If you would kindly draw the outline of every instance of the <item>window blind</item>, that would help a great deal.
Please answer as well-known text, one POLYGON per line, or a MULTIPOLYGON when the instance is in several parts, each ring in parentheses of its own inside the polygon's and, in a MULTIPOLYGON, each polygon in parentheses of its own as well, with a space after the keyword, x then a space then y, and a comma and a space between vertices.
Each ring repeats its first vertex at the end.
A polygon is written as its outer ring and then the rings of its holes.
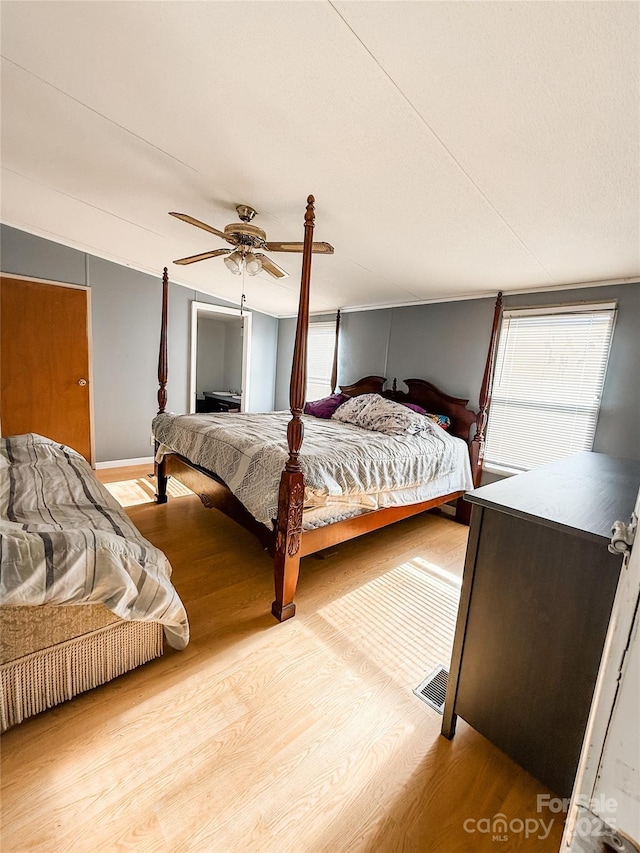
POLYGON ((520 470, 527 470, 579 451, 592 449, 615 318, 615 303, 585 306, 566 306, 561 308, 505 312, 499 339, 484 458, 487 463, 520 470))
POLYGON ((306 401, 321 399, 331 393, 331 377, 335 344, 335 322, 322 322, 309 324, 307 348, 307 380, 306 401))

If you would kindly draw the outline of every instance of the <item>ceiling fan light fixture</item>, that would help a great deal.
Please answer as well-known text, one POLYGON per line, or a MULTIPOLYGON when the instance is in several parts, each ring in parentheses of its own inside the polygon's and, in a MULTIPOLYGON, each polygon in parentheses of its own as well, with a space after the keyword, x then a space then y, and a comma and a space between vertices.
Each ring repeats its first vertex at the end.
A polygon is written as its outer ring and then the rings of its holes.
MULTIPOLYGON (((267 242, 265 230, 251 223, 257 212, 252 207, 242 204, 235 207, 241 221, 225 225, 223 230, 217 229, 187 214, 176 212, 169 212, 172 216, 215 235, 232 245, 234 249, 216 249, 177 260, 173 263, 184 265, 224 255, 224 263, 232 274, 241 275, 246 271, 248 275, 254 276, 263 271, 275 279, 287 277, 288 273, 262 251, 303 253, 306 242, 267 242)), ((333 254, 334 250, 330 244, 321 242, 312 242, 311 247, 312 253, 333 254)))
POLYGON ((258 274, 262 270, 263 264, 261 259, 252 253, 248 253, 245 258, 245 268, 248 275, 253 276, 258 274))
POLYGON ((231 272, 236 275, 240 275, 242 271, 244 263, 244 259, 241 253, 236 250, 224 258, 224 263, 231 272))

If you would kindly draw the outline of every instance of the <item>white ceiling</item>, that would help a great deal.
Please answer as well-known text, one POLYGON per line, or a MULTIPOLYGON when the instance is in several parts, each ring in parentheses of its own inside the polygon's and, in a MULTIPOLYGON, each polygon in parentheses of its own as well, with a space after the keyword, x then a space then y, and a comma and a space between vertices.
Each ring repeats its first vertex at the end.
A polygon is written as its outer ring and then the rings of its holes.
MULTIPOLYGON (((171 264, 172 259, 226 246, 221 239, 167 216, 169 210, 186 212, 219 228, 235 220, 237 203, 254 205, 270 241, 302 240, 305 196, 316 195, 316 239, 333 243, 335 255, 313 257, 311 310, 395 304, 640 277, 640 191, 639 160, 640 4, 636 2, 253 2, 10 2, 2 2, 2 222, 155 274, 168 264, 172 280, 238 303, 243 283, 217 258, 183 268, 171 264)), ((279 253, 272 257, 292 275, 278 283, 266 275, 246 279, 247 305, 279 316, 296 312, 300 256, 279 253)))

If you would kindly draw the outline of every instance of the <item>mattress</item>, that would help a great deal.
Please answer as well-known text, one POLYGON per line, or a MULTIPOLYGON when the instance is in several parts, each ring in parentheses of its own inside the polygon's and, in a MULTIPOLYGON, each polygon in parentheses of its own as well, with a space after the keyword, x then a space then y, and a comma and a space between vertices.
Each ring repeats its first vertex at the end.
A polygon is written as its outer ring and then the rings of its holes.
POLYGON ((133 622, 120 619, 101 604, 88 605, 0 607, 0 732, 30 717, 107 682, 124 673, 161 655, 163 651, 162 625, 156 622, 133 622))
POLYGON ((35 653, 77 637, 97 631, 118 622, 119 618, 101 604, 70 606, 33 606, 0 607, 0 665, 16 660, 21 657, 35 653))
POLYGON ((0 604, 14 606, 102 603, 116 616, 125 620, 162 623, 168 643, 180 650, 189 642, 189 630, 186 611, 170 579, 171 567, 165 555, 142 537, 120 506, 97 480, 85 459, 70 448, 33 433, 0 439, 0 604))
MULTIPOLYGON (((467 444, 436 426, 424 433, 392 436, 333 420, 303 416, 304 438, 300 460, 305 479, 305 505, 303 523, 305 529, 321 526, 382 507, 409 504, 472 488, 472 481, 467 444)), ((153 434, 159 444, 158 461, 167 453, 174 452, 218 476, 257 520, 270 528, 277 514, 278 485, 288 454, 286 436, 290 412, 198 415, 160 414, 153 421, 153 434)))

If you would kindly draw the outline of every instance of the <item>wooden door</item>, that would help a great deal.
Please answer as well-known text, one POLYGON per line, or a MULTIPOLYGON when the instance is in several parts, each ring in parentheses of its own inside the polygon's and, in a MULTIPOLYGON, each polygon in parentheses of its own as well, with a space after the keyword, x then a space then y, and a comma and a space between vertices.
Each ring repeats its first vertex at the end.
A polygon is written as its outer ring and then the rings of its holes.
POLYGON ((0 280, 0 419, 2 434, 6 436, 34 432, 71 446, 92 462, 90 377, 89 368, 89 299, 87 289, 55 285, 4 276, 0 280))

